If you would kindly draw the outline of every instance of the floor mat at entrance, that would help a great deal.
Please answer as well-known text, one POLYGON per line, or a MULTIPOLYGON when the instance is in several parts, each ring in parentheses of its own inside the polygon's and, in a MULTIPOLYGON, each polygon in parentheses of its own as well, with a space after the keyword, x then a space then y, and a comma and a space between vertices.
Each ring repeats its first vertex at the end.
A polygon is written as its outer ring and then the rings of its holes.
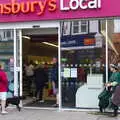
POLYGON ((39 101, 35 102, 31 102, 24 105, 24 106, 29 107, 52 107, 52 105, 56 103, 55 102, 54 100, 46 100, 48 101, 44 101, 43 103, 37 102, 39 101))

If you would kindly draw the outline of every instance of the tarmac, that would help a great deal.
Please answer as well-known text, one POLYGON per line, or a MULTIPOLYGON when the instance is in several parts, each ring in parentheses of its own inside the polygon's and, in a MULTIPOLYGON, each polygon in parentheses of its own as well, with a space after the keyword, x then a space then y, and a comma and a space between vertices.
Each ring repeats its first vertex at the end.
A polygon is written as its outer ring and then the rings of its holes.
POLYGON ((60 111, 57 109, 53 110, 37 109, 27 109, 23 108, 20 112, 15 108, 9 108, 7 109, 8 113, 9 114, 4 115, 0 114, 0 120, 120 120, 120 114, 116 117, 111 117, 108 115, 103 114, 103 115, 99 114, 95 114, 99 112, 89 111, 83 111, 85 112, 77 111, 60 111))

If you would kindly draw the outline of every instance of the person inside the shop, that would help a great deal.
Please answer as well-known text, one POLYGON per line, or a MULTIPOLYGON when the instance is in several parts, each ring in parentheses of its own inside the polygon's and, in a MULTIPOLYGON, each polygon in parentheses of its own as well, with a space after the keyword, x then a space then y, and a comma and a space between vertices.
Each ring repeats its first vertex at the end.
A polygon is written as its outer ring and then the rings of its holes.
POLYGON ((43 94, 43 90, 45 85, 48 81, 48 79, 46 71, 44 69, 42 63, 41 65, 37 65, 34 72, 35 78, 35 84, 36 88, 35 97, 36 100, 42 103, 43 101, 44 103, 43 94))
POLYGON ((53 57, 53 61, 52 59, 53 65, 51 71, 51 79, 52 83, 53 93, 56 97, 56 103, 52 106, 54 107, 58 107, 59 103, 59 99, 58 88, 58 62, 56 57, 53 57))
POLYGON ((1 113, 3 114, 7 114, 8 113, 5 108, 6 104, 7 95, 8 87, 8 81, 7 76, 4 70, 3 71, 1 64, 0 66, 0 93, 1 107, 1 113))
POLYGON ((31 86, 32 86, 34 75, 34 65, 33 61, 31 61, 27 63, 25 67, 25 71, 26 77, 28 81, 29 96, 30 95, 31 97, 32 93, 31 86))

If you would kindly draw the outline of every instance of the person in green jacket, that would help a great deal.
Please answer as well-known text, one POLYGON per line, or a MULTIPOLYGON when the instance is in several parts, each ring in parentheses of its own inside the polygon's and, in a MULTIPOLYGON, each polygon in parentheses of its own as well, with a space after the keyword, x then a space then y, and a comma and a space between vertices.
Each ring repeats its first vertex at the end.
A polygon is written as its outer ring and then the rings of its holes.
MULTIPOLYGON (((112 74, 108 82, 107 84, 106 82, 106 86, 112 94, 111 100, 111 104, 108 106, 113 109, 114 109, 114 114, 111 116, 117 116, 118 112, 118 106, 114 104, 112 99, 114 98, 114 95, 116 91, 116 87, 120 85, 120 74, 118 66, 113 64, 110 64, 110 69, 112 72, 112 74)), ((118 95, 119 97, 119 94, 118 95)))
POLYGON ((113 64, 110 64, 110 70, 112 73, 109 79, 109 80, 105 85, 105 89, 100 93, 98 97, 99 99, 99 108, 102 113, 104 111, 102 110, 108 107, 113 109, 114 110, 114 114, 111 116, 117 116, 118 106, 114 104, 113 104, 112 100, 114 92, 115 92, 116 86, 120 85, 120 74, 118 66, 113 64))
POLYGON ((115 88, 119 83, 120 85, 120 74, 118 66, 113 64, 110 64, 110 69, 112 73, 110 78, 108 82, 108 83, 105 84, 106 87, 111 87, 113 90, 112 90, 114 93, 114 89, 112 88, 115 88))

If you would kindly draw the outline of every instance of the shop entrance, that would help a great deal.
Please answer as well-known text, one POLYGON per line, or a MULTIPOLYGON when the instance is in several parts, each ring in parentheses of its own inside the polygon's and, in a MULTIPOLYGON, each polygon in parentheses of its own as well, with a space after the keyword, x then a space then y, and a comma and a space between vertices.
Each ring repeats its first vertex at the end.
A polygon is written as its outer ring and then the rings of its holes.
POLYGON ((28 107, 52 107, 56 102, 56 98, 54 94, 53 94, 51 78, 51 71, 53 64, 52 60, 54 57, 58 58, 58 29, 56 28, 34 28, 31 29, 22 29, 22 71, 22 76, 23 93, 22 93, 24 97, 23 104, 23 106, 28 107), (39 90, 36 89, 38 88, 43 90, 42 94, 43 93, 42 97, 40 97, 41 94, 39 90), (43 81, 44 82, 44 86, 40 87, 37 87, 43 85, 43 81), (36 90, 39 91, 36 95, 36 90), (32 73, 31 71, 32 68, 32 73), (39 82, 38 80, 39 78, 39 82))

